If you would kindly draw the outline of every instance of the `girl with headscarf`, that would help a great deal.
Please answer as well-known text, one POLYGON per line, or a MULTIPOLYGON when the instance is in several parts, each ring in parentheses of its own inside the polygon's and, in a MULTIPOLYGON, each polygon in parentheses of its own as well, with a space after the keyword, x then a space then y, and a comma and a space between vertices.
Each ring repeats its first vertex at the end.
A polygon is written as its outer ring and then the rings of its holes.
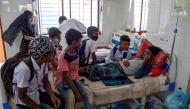
POLYGON ((33 20, 33 13, 27 10, 26 11, 15 19, 10 25, 7 30, 3 33, 2 38, 5 42, 6 42, 11 46, 21 30, 23 35, 23 36, 20 46, 20 51, 24 51, 22 50, 28 51, 29 47, 29 45, 30 41, 35 39, 35 37, 34 26, 31 24, 33 20))

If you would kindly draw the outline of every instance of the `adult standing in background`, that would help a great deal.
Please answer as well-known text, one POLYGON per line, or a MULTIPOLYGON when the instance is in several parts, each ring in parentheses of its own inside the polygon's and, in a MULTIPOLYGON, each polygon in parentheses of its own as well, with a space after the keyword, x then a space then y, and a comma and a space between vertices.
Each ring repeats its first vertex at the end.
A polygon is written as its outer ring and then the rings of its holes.
POLYGON ((23 35, 23 36, 20 46, 20 51, 24 51, 22 50, 28 51, 29 49, 29 45, 30 41, 35 39, 35 34, 34 27, 32 23, 34 15, 33 14, 31 11, 26 10, 26 11, 16 18, 10 25, 7 30, 3 33, 2 38, 5 42, 6 42, 11 46, 21 30, 23 35))
POLYGON ((77 20, 72 18, 70 19, 68 19, 64 16, 60 16, 59 19, 59 25, 60 23, 59 30, 62 32, 60 44, 62 46, 62 50, 65 50, 67 47, 68 46, 66 42, 65 35, 68 30, 72 28, 77 30, 82 33, 85 33, 86 31, 86 26, 82 23, 78 21, 77 20))

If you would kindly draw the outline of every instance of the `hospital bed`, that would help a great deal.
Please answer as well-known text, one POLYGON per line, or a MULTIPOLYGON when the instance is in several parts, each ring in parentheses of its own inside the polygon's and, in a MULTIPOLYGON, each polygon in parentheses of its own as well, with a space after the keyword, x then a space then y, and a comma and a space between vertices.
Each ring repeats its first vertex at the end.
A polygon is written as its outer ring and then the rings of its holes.
MULTIPOLYGON (((140 109, 143 109, 144 108, 146 99, 146 96, 162 91, 168 91, 168 89, 169 87, 171 91, 171 87, 173 87, 173 83, 175 83, 176 74, 177 72, 176 71, 177 59, 175 54, 172 54, 172 63, 170 66, 169 77, 168 75, 170 83, 166 84, 167 78, 166 76, 151 77, 147 76, 140 79, 135 79, 134 76, 129 76, 129 79, 133 81, 135 83, 127 85, 109 86, 105 86, 103 82, 102 81, 94 82, 93 82, 89 80, 84 76, 81 76, 78 78, 83 79, 84 79, 84 83, 88 85, 92 91, 92 92, 94 96, 94 105, 95 109, 99 109, 99 107, 100 105, 113 103, 121 101, 128 99, 132 99, 139 105, 143 107, 140 109), (141 98, 141 102, 137 101, 136 98, 141 98)), ((114 46, 114 42, 114 40, 119 41, 119 36, 121 36, 122 35, 116 32, 117 33, 114 33, 110 42, 112 42, 113 44, 110 44, 110 46, 114 46)), ((167 54, 168 54, 167 62, 165 63, 169 63, 169 59, 171 55, 169 50, 166 49, 162 47, 159 47, 167 54)), ((108 51, 103 50, 100 52, 107 52, 103 55, 98 55, 98 57, 105 57, 110 52, 108 51)), ((83 104, 80 102, 79 104, 78 102, 76 108, 79 109, 81 108, 83 104)))
MULTIPOLYGON (((165 76, 151 77, 147 76, 140 79, 134 79, 134 76, 129 76, 129 79, 133 81, 134 82, 133 84, 117 86, 105 86, 103 82, 102 81, 94 82, 91 81, 87 79, 83 76, 80 76, 80 78, 85 80, 85 83, 89 85, 89 86, 93 92, 94 96, 94 104, 95 106, 112 103, 128 99, 133 99, 137 104, 142 106, 142 109, 145 105, 146 96, 162 91, 174 90, 175 83, 177 72, 176 68, 177 64, 177 58, 175 54, 172 54, 171 53, 171 51, 165 48, 158 45, 155 45, 161 48, 166 54, 168 54, 167 62, 166 63, 170 64, 169 60, 170 56, 172 55, 172 62, 170 66, 170 70, 168 74, 168 78, 165 76), (135 99, 137 98, 141 98, 141 102, 139 102, 135 99), (168 83, 166 82, 171 81, 168 83)), ((109 46, 112 47, 118 44, 121 35, 128 35, 131 39, 131 42, 133 39, 136 34, 134 34, 122 31, 123 30, 119 30, 119 31, 113 33, 111 37, 109 46)), ((108 49, 97 49, 96 53, 97 59, 101 59, 106 57, 109 54, 110 50, 108 49)), ((143 38, 145 38, 145 36, 141 36, 141 40, 143 38)), ((131 43, 131 47, 132 46, 132 42, 131 43)))
MULTIPOLYGON (((80 76, 80 78, 84 79, 86 84, 88 84, 91 89, 92 89, 94 96, 94 104, 95 106, 112 103, 128 99, 133 99, 137 104, 142 106, 142 109, 144 108, 145 104, 146 96, 162 91, 174 90, 174 86, 177 72, 176 71, 177 59, 175 54, 172 54, 172 62, 170 66, 170 70, 168 74, 168 78, 170 82, 167 85, 166 82, 168 81, 166 76, 151 77, 147 76, 140 79, 134 79, 134 76, 129 76, 129 79, 133 81, 134 82, 133 84, 116 86, 105 86, 103 82, 102 81, 94 82, 91 81, 87 79, 83 76, 80 76), (137 98, 141 98, 141 102, 139 102, 135 99, 137 98)), ((166 48, 161 47, 164 52, 168 54, 167 62, 165 63, 169 63, 169 59, 171 55, 169 50, 165 49, 166 48)))

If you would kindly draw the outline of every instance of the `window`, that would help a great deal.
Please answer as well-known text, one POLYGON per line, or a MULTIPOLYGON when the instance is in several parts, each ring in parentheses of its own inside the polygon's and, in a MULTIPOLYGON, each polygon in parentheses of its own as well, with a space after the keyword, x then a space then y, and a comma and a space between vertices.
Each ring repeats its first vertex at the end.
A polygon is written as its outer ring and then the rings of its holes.
POLYGON ((62 0, 39 0, 39 11, 40 15, 39 20, 40 20, 39 24, 40 22, 41 33, 44 34, 48 34, 48 29, 51 27, 58 27, 59 25, 58 20, 59 16, 63 15, 62 14, 62 0))
POLYGON ((147 28, 148 12, 148 1, 150 0, 131 0, 131 5, 130 18, 130 22, 132 26, 131 26, 132 28, 131 29, 135 28, 137 32, 138 31, 142 31, 146 32, 147 28))
POLYGON ((98 26, 98 8, 99 10, 98 0, 62 0, 63 2, 63 15, 67 17, 68 18, 74 18, 85 24, 86 27, 87 25, 87 27, 92 25, 97 26, 98 26))
POLYGON ((43 34, 47 34, 47 32, 48 28, 54 26, 54 27, 58 27, 59 26, 58 21, 59 16, 63 15, 67 17, 68 19, 70 18, 74 18, 81 22, 87 27, 92 25, 94 26, 98 26, 98 19, 99 15, 98 11, 99 7, 99 0, 39 0, 40 26, 42 33, 43 34))

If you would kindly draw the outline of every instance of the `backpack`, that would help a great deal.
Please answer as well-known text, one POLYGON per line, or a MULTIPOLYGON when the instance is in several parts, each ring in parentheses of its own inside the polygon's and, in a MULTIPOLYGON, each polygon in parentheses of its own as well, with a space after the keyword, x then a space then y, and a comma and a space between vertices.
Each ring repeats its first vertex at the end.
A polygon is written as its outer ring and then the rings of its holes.
POLYGON ((14 69, 21 61, 25 62, 25 63, 30 69, 30 77, 28 81, 30 82, 33 79, 34 75, 34 68, 30 57, 30 53, 26 51, 22 51, 20 52, 19 52, 14 56, 11 58, 10 58, 7 60, 6 61, 2 66, 1 69, 1 78, 5 87, 5 88, 8 93, 13 95, 14 93, 12 87, 14 85, 16 85, 16 83, 12 83, 14 71, 14 69))
POLYGON ((86 59, 85 57, 85 51, 87 40, 88 40, 90 39, 86 39, 82 41, 82 44, 79 49, 79 67, 84 67, 85 66, 85 62, 87 59, 87 63, 88 63, 91 52, 90 51, 88 55, 86 59))
MULTIPOLYGON (((117 45, 115 46, 114 47, 113 52, 113 56, 114 56, 118 48, 117 49, 118 45, 117 45)), ((127 52, 124 52, 123 54, 123 58, 124 60, 127 56, 127 52)))

